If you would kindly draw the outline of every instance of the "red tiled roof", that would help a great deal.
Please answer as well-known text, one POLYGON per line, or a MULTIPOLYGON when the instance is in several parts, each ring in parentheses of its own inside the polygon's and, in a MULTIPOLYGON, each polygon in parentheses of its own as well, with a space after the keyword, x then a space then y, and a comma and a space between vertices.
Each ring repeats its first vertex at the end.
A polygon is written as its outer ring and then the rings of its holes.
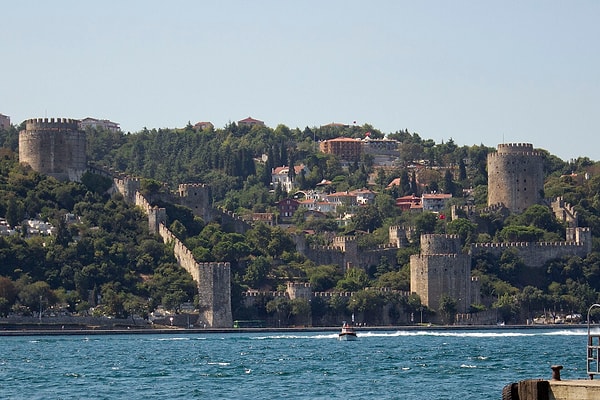
POLYGON ((450 194, 439 194, 435 193, 437 194, 424 194, 422 195, 424 199, 447 199, 452 198, 452 195, 450 194))
POLYGON ((250 118, 252 117, 248 117, 244 119, 243 119, 237 122, 240 123, 263 123, 265 122, 256 119, 250 118))
POLYGON ((360 142, 360 139, 351 138, 343 137, 337 137, 339 138, 330 139, 325 141, 332 142, 360 142))

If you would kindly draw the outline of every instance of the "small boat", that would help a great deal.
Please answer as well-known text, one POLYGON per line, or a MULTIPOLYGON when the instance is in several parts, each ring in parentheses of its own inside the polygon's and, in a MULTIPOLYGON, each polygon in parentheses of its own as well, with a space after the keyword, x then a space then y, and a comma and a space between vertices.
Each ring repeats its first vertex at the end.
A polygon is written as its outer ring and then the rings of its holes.
POLYGON ((340 334, 339 332, 338 339, 341 341, 352 341, 357 340, 357 336, 352 326, 345 322, 343 322, 342 328, 340 334))

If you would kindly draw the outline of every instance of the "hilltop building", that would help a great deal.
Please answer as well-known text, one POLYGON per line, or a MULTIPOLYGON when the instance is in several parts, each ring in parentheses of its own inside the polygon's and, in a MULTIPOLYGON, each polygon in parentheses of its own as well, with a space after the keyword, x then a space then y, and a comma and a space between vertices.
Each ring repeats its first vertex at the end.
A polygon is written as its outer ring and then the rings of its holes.
POLYGON ((262 121, 249 117, 238 121, 238 126, 246 126, 250 127, 257 126, 265 126, 265 123, 262 121))
POLYGON ((10 127, 10 117, 2 114, 0 114, 0 129, 3 130, 8 130, 10 127))
POLYGON ((333 155, 347 161, 359 161, 362 153, 362 144, 360 139, 356 139, 343 137, 333 139, 320 141, 319 145, 320 151, 324 153, 333 155))
POLYGON ((109 131, 116 132, 120 131, 120 127, 118 123, 105 119, 98 119, 87 117, 79 121, 79 125, 81 130, 85 130, 87 128, 100 129, 109 131))
POLYGON ((200 121, 193 125, 193 129, 197 131, 208 129, 208 130, 212 130, 214 127, 214 126, 211 122, 207 121, 200 121))

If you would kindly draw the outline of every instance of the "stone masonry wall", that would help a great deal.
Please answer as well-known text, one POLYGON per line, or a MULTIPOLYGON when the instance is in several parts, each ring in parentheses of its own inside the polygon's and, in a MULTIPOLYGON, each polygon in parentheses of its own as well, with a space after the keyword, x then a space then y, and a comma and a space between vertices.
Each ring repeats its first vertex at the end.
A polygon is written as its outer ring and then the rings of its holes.
POLYGON ((41 118, 25 120, 25 129, 19 132, 19 161, 30 165, 32 169, 40 173, 54 177, 60 180, 67 180, 78 181, 87 169, 86 148, 86 134, 79 129, 77 120, 62 118, 41 118))
POLYGON ((429 255, 420 254, 418 255, 412 255, 410 259, 411 269, 411 292, 417 293, 420 296, 422 303, 431 309, 438 311, 440 304, 440 300, 443 295, 451 297, 457 301, 457 311, 460 313, 467 313, 473 297, 471 289, 471 259, 469 255, 463 254, 427 254, 429 255))
POLYGON ((539 203, 542 199, 544 179, 543 170, 543 159, 541 153, 534 150, 532 145, 527 143, 511 143, 507 144, 498 144, 497 152, 488 154, 487 162, 488 174, 488 205, 502 203, 512 212, 520 213, 533 204, 539 203))
POLYGON ((233 326, 231 306, 231 272, 230 263, 197 263, 191 251, 165 226, 166 214, 164 210, 157 207, 152 207, 145 197, 139 192, 135 192, 134 199, 135 205, 139 207, 148 215, 150 232, 157 228, 157 232, 164 242, 172 244, 175 257, 179 265, 189 273, 198 286, 199 304, 200 314, 198 324, 213 328, 229 328, 233 326))
POLYGON ((506 243, 476 243, 472 245, 470 252, 472 256, 477 256, 485 253, 489 253, 497 257, 501 256, 503 252, 508 250, 516 252, 518 257, 527 265, 533 267, 541 267, 548 261, 553 259, 575 255, 584 258, 589 254, 591 242, 587 244, 574 242, 528 242, 506 243))

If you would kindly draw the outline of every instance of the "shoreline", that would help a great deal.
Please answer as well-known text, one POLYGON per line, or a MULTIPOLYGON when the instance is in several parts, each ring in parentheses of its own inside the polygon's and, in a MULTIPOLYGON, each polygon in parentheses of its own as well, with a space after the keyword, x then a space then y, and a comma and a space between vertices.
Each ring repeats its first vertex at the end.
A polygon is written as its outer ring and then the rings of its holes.
MULTIPOLYGON (((259 328, 190 328, 168 327, 161 328, 143 327, 111 328, 89 327, 80 327, 56 328, 42 324, 38 327, 30 327, 19 329, 4 329, 0 323, 0 337, 15 336, 27 336, 94 335, 155 334, 198 334, 203 333, 207 334, 226 333, 259 333, 264 332, 283 333, 306 332, 339 332, 340 326, 320 327, 259 328)), ((545 325, 457 325, 431 326, 411 325, 389 326, 374 326, 354 327, 357 333, 373 331, 379 332, 402 331, 445 331, 454 330, 463 331, 486 330, 493 331, 532 330, 566 330, 587 329, 587 324, 549 324, 545 325)), ((600 324, 595 324, 591 326, 598 328, 600 324)))

